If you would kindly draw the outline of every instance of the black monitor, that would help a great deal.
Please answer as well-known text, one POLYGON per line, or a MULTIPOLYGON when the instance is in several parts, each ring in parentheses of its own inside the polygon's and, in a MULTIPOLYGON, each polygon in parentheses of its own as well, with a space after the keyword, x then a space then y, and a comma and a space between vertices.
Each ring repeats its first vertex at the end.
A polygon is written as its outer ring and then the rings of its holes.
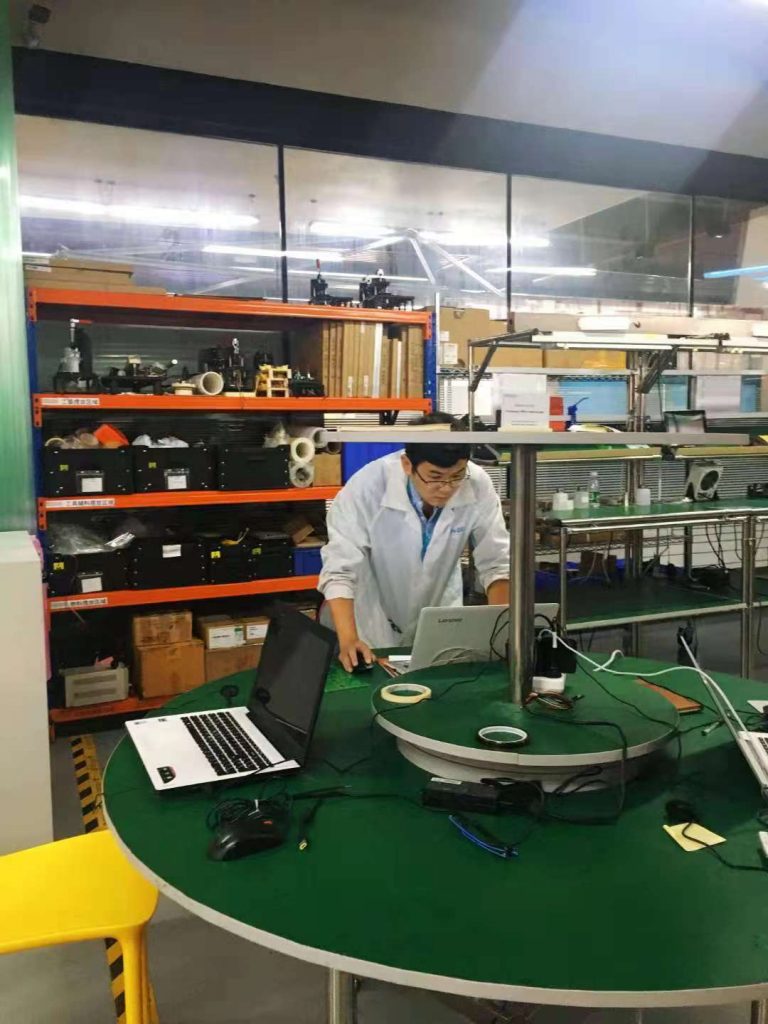
POLYGON ((707 418, 705 410, 697 410, 686 409, 686 410, 664 411, 664 424, 666 432, 679 433, 698 433, 707 431, 707 418))
POLYGON ((248 707, 253 722, 286 757, 304 764, 314 729, 328 673, 336 652, 337 642, 336 634, 300 612, 286 605, 280 605, 271 617, 248 707))

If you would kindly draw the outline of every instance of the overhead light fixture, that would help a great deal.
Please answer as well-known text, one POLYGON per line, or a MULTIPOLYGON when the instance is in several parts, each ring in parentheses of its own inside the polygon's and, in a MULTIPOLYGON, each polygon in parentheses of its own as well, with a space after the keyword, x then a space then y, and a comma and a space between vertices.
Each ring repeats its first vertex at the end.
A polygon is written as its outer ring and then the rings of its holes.
POLYGON ((46 259, 50 258, 53 254, 51 252, 33 251, 22 251, 22 257, 38 259, 46 259))
MULTIPOLYGON (((444 245, 478 247, 505 247, 507 242, 506 234, 502 232, 487 232, 467 230, 445 231, 445 232, 425 230, 417 232, 419 239, 428 242, 433 242, 444 245)), ((543 236, 513 234, 511 240, 513 248, 548 248, 551 244, 549 239, 543 236)))
MULTIPOLYGON (((367 274, 336 271, 330 271, 321 271, 324 277, 330 279, 351 279, 359 282, 367 274)), ((387 280, 391 281, 410 282, 428 283, 427 277, 419 277, 392 275, 385 275, 387 280)), ((239 269, 262 273, 275 273, 278 268, 250 267, 242 265, 239 269)), ((291 275, 311 276, 317 276, 318 270, 299 269, 291 269, 291 275)))
POLYGON ((225 230, 252 227, 260 221, 257 216, 210 210, 199 210, 159 207, 136 204, 108 204, 81 200, 21 195, 18 202, 22 210, 100 217, 137 223, 173 226, 183 226, 225 230))
POLYGON ((759 274, 764 274, 768 273, 768 265, 758 265, 749 267, 735 268, 705 272, 702 276, 706 279, 716 279, 736 277, 744 275, 759 274))
POLYGON ((579 318, 577 322, 580 330, 585 331, 602 331, 625 332, 629 330, 631 323, 630 317, 614 316, 607 315, 603 316, 598 315, 594 316, 584 316, 579 318))
POLYGON ((744 337, 732 338, 722 342, 722 350, 727 352, 744 353, 768 353, 768 338, 744 337))
POLYGON ((506 273, 508 270, 517 274, 529 274, 546 276, 595 277, 598 271, 593 267, 536 266, 528 265, 512 265, 510 268, 502 267, 490 268, 486 273, 506 273))
POLYGON ((393 229, 380 225, 339 221, 328 221, 319 220, 308 223, 308 233, 324 237, 345 238, 376 238, 393 233, 393 229))
POLYGON ((242 246, 218 244, 210 244, 202 248, 202 252, 214 254, 238 256, 262 256, 278 258, 284 256, 290 259, 307 259, 334 262, 343 261, 344 257, 340 252, 332 250, 282 250, 271 248, 261 248, 242 246))

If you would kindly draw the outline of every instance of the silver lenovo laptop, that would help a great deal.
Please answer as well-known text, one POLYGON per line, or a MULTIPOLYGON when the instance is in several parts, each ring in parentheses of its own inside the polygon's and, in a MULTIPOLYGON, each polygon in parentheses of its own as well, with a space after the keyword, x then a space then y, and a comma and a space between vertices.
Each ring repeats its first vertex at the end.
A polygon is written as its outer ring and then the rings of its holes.
POLYGON ((683 641, 689 656, 695 668, 699 670, 700 676, 723 722, 731 733, 759 784, 764 799, 768 800, 768 733, 749 731, 728 697, 716 681, 703 671, 687 644, 683 641))
MULTIPOLYGON (((421 609, 408 671, 457 662, 495 660, 505 656, 509 629, 509 607, 494 605, 472 606, 429 607, 421 609)), ((552 622, 558 614, 559 605, 555 603, 535 604, 536 624, 544 626, 552 622)))
POLYGON ((336 650, 336 634, 299 612, 283 605, 270 621, 256 677, 247 705, 218 710, 172 714, 126 722, 126 726, 155 789, 160 791, 243 778, 253 774, 290 771, 302 767, 308 754, 327 675, 336 650))

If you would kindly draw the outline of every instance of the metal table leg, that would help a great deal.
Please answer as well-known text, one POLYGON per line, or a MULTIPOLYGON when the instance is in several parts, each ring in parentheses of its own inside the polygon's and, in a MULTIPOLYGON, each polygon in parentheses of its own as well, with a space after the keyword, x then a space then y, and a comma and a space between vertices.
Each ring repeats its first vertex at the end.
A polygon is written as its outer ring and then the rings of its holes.
POLYGON ((327 1018, 328 1024, 355 1024, 356 1014, 354 980, 352 975, 329 968, 328 975, 328 981, 327 1018))
POLYGON ((534 624, 533 609, 535 598, 536 450, 533 445, 518 444, 511 449, 509 476, 510 513, 509 520, 510 546, 510 597, 509 666, 510 700, 520 706, 530 691, 534 666, 534 624))
POLYGON ((745 606, 741 612, 741 652, 740 673, 743 678, 750 678, 752 673, 754 652, 753 634, 754 600, 755 546, 755 525, 754 518, 750 516, 742 520, 742 601, 745 606))

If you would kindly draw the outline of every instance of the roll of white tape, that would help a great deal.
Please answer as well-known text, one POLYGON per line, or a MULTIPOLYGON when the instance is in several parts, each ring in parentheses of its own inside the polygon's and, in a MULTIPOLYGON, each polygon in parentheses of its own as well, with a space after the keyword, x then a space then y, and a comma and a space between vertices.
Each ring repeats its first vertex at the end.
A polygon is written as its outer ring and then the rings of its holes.
POLYGON ((390 684, 381 688, 379 694, 382 699, 393 704, 415 704, 431 698, 432 692, 430 688, 421 684, 403 682, 390 684))
POLYGON ((291 428, 293 432, 292 436, 296 438, 302 437, 307 438, 312 441, 317 451, 326 447, 326 432, 325 428, 317 426, 309 427, 291 428))
POLYGON ((311 464, 298 464, 293 462, 289 464, 289 479, 292 486, 299 488, 306 488, 311 487, 314 482, 314 466, 311 464))
POLYGON ((646 487, 639 487, 636 492, 636 505, 641 506, 651 506, 651 489, 646 487))
POLYGON ((311 439, 307 437, 300 436, 296 437, 292 437, 290 443, 290 459, 293 464, 306 465, 310 463, 314 457, 315 453, 315 445, 311 439))
POLYGON ((339 441, 327 441, 325 446, 325 450, 330 454, 340 454, 342 449, 342 443, 339 441))

